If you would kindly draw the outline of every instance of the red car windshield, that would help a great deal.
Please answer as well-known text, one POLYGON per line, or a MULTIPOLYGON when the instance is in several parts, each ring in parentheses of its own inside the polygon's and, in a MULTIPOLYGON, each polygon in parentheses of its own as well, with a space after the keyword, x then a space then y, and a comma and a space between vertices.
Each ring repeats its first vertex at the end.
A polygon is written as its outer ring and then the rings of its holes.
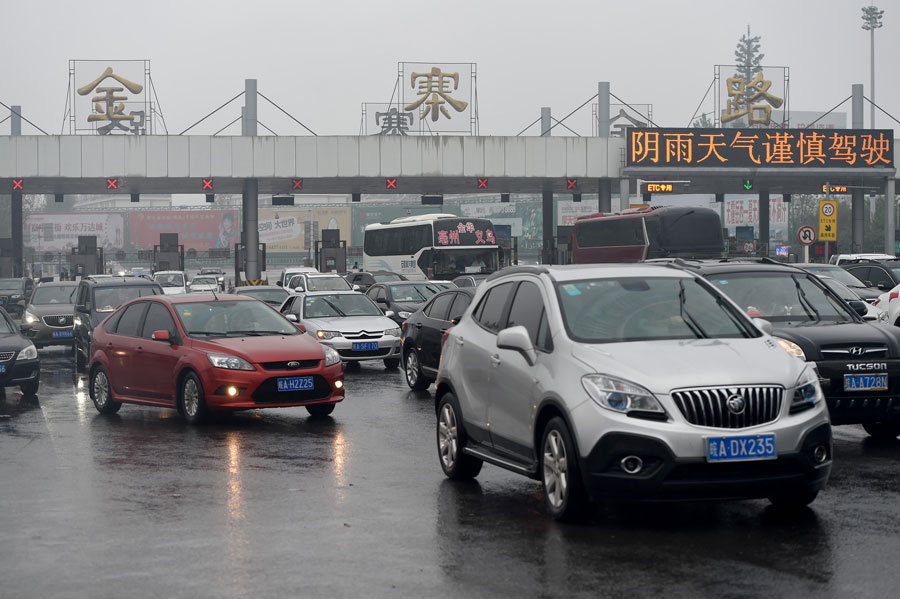
POLYGON ((173 307, 187 334, 192 337, 233 337, 250 336, 291 335, 300 334, 296 326, 264 303, 255 301, 211 301, 205 302, 175 303, 173 307))

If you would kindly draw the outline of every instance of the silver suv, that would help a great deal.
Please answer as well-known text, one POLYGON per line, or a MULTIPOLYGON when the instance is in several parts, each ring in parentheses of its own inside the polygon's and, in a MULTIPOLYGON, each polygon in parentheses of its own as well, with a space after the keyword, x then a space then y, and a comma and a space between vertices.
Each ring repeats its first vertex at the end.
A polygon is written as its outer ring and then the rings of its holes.
POLYGON ((446 335, 436 387, 437 443, 441 466, 451 480, 476 477, 484 461, 542 481, 546 505, 555 519, 576 519, 587 514, 591 501, 603 498, 659 500, 768 498, 777 505, 807 506, 826 485, 831 469, 832 439, 826 406, 814 367, 793 356, 755 325, 738 307, 699 276, 672 267, 628 264, 567 267, 516 267, 495 273, 480 287, 469 309, 446 335))

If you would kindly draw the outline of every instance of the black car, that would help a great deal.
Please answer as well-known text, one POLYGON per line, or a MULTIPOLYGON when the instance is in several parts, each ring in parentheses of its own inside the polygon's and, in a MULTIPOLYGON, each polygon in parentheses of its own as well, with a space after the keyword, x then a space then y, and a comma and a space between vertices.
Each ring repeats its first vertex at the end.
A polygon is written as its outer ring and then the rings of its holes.
POLYGON ((34 288, 34 281, 30 278, 25 277, 21 278, 8 278, 0 279, 0 307, 6 310, 10 316, 21 318, 25 310, 26 305, 34 288))
POLYGON ((385 315, 391 318, 400 325, 411 315, 416 311, 434 295, 444 289, 437 285, 431 284, 426 281, 419 282, 411 281, 399 281, 394 283, 377 283, 373 285, 366 291, 366 295, 385 311, 385 315))
POLYGON ((883 292, 892 289, 900 283, 900 260, 883 260, 862 259, 840 264, 843 268, 859 279, 868 287, 877 289, 883 292))
POLYGON ((402 325, 402 363, 405 370, 406 381, 410 388, 417 390, 424 390, 435 380, 440 361, 442 336, 462 315, 471 302, 475 292, 474 287, 444 291, 433 296, 430 301, 408 318, 402 325))
POLYGON ((83 369, 90 356, 90 344, 94 329, 108 316, 124 303, 136 298, 163 294, 162 287, 154 281, 138 277, 89 277, 80 281, 75 296, 75 313, 73 335, 73 351, 76 370, 83 369))
POLYGON ((900 327, 865 322, 860 315, 866 312, 866 303, 861 301, 847 303, 826 287, 819 278, 800 268, 763 259, 759 261, 748 260, 682 263, 682 267, 694 269, 734 301, 750 316, 766 320, 758 323, 790 353, 816 364, 833 425, 861 424, 870 435, 881 438, 893 438, 900 435, 900 327))
POLYGON ((53 281, 39 283, 32 294, 23 317, 23 331, 38 349, 48 345, 71 345, 73 341, 73 325, 75 294, 78 283, 71 281, 53 281))
POLYGON ((0 388, 19 386, 24 395, 34 395, 38 392, 40 372, 40 362, 37 350, 33 343, 22 334, 19 328, 4 309, 0 307, 0 388))
POLYGON ((349 272, 344 277, 354 290, 364 293, 373 285, 377 283, 384 283, 404 281, 408 279, 403 275, 388 271, 363 272, 349 272))
POLYGON ((870 303, 874 303, 883 292, 866 286, 864 282, 848 271, 840 266, 826 263, 799 263, 794 265, 814 274, 820 276, 826 276, 831 277, 847 286, 862 299, 870 303))

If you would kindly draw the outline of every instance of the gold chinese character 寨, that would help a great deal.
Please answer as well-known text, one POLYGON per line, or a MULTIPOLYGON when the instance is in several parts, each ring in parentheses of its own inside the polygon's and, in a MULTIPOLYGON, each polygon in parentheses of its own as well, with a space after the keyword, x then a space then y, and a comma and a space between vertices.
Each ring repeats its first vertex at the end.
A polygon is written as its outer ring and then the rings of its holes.
POLYGON ((452 97, 451 93, 459 88, 459 73, 443 73, 439 67, 433 67, 430 73, 420 73, 412 72, 411 77, 411 87, 415 88, 419 99, 404 107, 404 110, 415 110, 424 104, 425 108, 419 119, 424 119, 430 112, 432 122, 437 121, 442 113, 448 119, 452 118, 444 105, 448 104, 458 112, 462 112, 468 107, 469 103, 452 97))

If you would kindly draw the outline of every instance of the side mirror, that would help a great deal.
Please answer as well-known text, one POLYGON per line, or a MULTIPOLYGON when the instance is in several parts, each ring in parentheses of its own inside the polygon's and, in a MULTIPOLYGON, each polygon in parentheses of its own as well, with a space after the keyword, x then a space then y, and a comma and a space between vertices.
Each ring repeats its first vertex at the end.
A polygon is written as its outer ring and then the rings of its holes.
POLYGON ((387 305, 388 303, 386 298, 384 297, 379 297, 375 299, 375 302, 379 304, 383 304, 387 305))
POLYGON ((297 314, 290 313, 285 315, 286 318, 290 321, 294 323, 298 323, 298 319, 296 315, 297 314))
POLYGON ((879 290, 886 291, 887 291, 893 288, 891 287, 890 287, 888 283, 882 281, 878 283, 877 287, 879 290))
POLYGON ((302 333, 306 333, 307 331, 306 327, 302 324, 300 323, 296 323, 295 325, 298 330, 302 333))
POLYGON ((761 330, 767 334, 772 335, 774 330, 771 322, 765 319, 756 317, 751 320, 757 328, 761 330))
POLYGON ((455 317, 450 321, 453 326, 454 326, 460 323, 461 317, 455 317))
POLYGON ((394 316, 395 316, 395 312, 391 310, 388 310, 384 312, 384 314, 385 316, 390 318, 394 316))
POLYGON ((866 287, 872 287, 873 285, 871 281, 865 280, 863 282, 866 287))
POLYGON ((25 334, 31 331, 32 329, 31 325, 26 323, 21 323, 19 327, 21 333, 25 334))
POLYGON ((359 285, 355 284, 353 285, 352 286, 352 290, 357 292, 360 291, 361 287, 359 285))
POLYGON ((158 341, 162 341, 171 343, 172 339, 168 330, 157 330, 152 333, 151 336, 152 339, 158 341))
POLYGON ((280 287, 284 285, 283 284, 281 281, 276 281, 276 283, 275 284, 280 287))
POLYGON ((519 325, 505 329, 500 331, 497 337, 497 347, 501 349, 507 349, 517 351, 522 354, 528 363, 533 366, 536 361, 537 355, 527 330, 524 326, 519 325))
POLYGON ((75 311, 80 313, 89 314, 89 311, 86 305, 76 305, 75 307, 75 311))
POLYGON ((868 307, 867 303, 861 300, 852 300, 848 302, 850 306, 857 314, 861 316, 865 316, 868 312, 868 307))

